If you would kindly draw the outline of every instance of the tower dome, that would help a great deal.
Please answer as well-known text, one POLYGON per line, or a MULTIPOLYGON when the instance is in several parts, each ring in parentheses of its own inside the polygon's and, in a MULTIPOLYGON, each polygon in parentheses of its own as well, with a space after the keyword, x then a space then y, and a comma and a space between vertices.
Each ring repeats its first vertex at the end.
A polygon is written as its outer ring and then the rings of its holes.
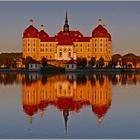
POLYGON ((106 37, 110 39, 108 40, 111 40, 111 36, 102 24, 102 20, 100 19, 99 18, 98 25, 92 32, 92 37, 106 37))
POLYGON ((50 37, 48 35, 44 30, 44 25, 41 25, 41 29, 39 33, 39 37, 41 40, 42 41, 46 41, 47 37, 50 37))
POLYGON ((29 23, 29 27, 25 29, 25 31, 23 33, 23 38, 37 38, 38 36, 38 31, 33 25, 33 20, 30 20, 29 23))

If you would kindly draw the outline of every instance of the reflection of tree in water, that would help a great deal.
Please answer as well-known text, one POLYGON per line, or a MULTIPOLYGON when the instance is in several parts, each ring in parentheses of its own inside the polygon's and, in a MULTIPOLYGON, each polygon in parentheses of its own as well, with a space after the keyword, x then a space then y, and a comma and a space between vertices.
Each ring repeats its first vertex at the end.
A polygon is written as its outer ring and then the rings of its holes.
POLYGON ((0 83, 3 83, 5 85, 9 85, 7 84, 13 85, 16 81, 16 74, 6 73, 4 74, 0 74, 0 83))
POLYGON ((102 85, 104 84, 104 79, 103 74, 98 74, 97 73, 96 78, 99 82, 101 86, 102 85))
POLYGON ((76 79, 77 83, 78 84, 86 84, 87 80, 86 75, 84 74, 77 74, 77 81, 76 79))
POLYGON ((47 82, 47 75, 42 75, 42 77, 41 81, 44 86, 47 82))
POLYGON ((127 81, 127 75, 125 74, 122 75, 121 83, 122 85, 126 85, 127 81))
MULTIPOLYGON (((77 84, 83 84, 83 85, 87 83, 87 80, 89 80, 91 84, 91 85, 95 85, 96 80, 98 80, 101 86, 104 82, 104 77, 106 77, 111 81, 113 85, 120 83, 123 85, 130 84, 134 84, 136 85, 140 80, 140 74, 129 74, 131 73, 116 74, 111 73, 101 74, 103 73, 99 74, 100 73, 96 74, 90 73, 86 74, 82 73, 74 74, 74 73, 70 75, 66 75, 68 76, 67 80, 74 80, 76 79, 77 84)), ((14 85, 12 84, 22 82, 22 84, 26 83, 27 85, 31 85, 33 81, 34 82, 38 82, 36 81, 41 80, 42 84, 44 84, 45 85, 50 77, 55 76, 57 75, 50 75, 46 74, 42 75, 37 73, 4 73, 0 73, 0 84, 9 85, 14 85)))
POLYGON ((134 75, 133 82, 135 85, 137 82, 136 75, 134 75))
POLYGON ((91 85, 95 85, 96 81, 96 80, 94 76, 94 75, 89 73, 88 76, 89 81, 90 80, 91 85))

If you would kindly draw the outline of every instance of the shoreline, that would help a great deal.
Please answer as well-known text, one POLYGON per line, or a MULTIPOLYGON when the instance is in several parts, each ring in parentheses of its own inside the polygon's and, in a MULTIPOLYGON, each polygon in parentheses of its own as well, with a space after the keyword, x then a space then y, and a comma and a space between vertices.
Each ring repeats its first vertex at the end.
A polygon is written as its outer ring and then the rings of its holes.
POLYGON ((48 69, 42 70, 35 70, 23 69, 19 68, 17 69, 0 69, 0 73, 121 73, 119 74, 124 73, 140 73, 140 69, 136 68, 130 69, 125 68, 117 69, 119 68, 113 69, 104 68, 100 69, 85 69, 87 68, 83 69, 70 70, 66 70, 62 68, 56 68, 50 69, 46 70, 48 69))

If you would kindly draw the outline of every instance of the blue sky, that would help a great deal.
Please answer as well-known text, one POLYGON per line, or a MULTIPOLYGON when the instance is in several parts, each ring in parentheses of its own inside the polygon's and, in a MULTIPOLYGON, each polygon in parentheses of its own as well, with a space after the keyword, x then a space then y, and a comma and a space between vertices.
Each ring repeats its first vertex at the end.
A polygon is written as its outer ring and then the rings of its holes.
POLYGON ((119 2, 111 1, 103 1, 105 2, 97 1, 99 2, 94 1, 84 2, 76 1, 78 2, 70 1, 66 2, 66 1, 59 2, 51 1, 53 2, 46 1, 38 2, 34 1, 27 2, 29 1, 21 2, 2 2, 1 0, 0 5, 0 52, 17 52, 22 51, 22 34, 24 30, 28 27, 28 23, 29 19, 33 19, 35 27, 39 29, 41 24, 44 24, 46 32, 51 36, 55 35, 58 32, 62 29, 64 23, 64 19, 66 10, 67 10, 70 29, 74 29, 79 30, 86 36, 91 36, 93 30, 97 25, 99 18, 102 18, 105 25, 108 30, 112 35, 113 47, 113 54, 117 53, 124 54, 129 52, 137 54, 135 55, 140 55, 140 1, 133 2, 131 1, 127 2, 117 1, 119 2))

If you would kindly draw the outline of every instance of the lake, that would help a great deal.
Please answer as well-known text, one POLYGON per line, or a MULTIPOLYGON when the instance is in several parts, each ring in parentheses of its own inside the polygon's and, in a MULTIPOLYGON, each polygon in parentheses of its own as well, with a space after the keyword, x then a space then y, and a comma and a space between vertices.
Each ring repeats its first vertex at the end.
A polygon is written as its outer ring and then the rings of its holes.
POLYGON ((37 73, 22 74, 10 73, 0 73, 0 138, 70 138, 128 138, 140 138, 140 74, 78 74, 70 73, 62 74, 44 75, 37 73))

